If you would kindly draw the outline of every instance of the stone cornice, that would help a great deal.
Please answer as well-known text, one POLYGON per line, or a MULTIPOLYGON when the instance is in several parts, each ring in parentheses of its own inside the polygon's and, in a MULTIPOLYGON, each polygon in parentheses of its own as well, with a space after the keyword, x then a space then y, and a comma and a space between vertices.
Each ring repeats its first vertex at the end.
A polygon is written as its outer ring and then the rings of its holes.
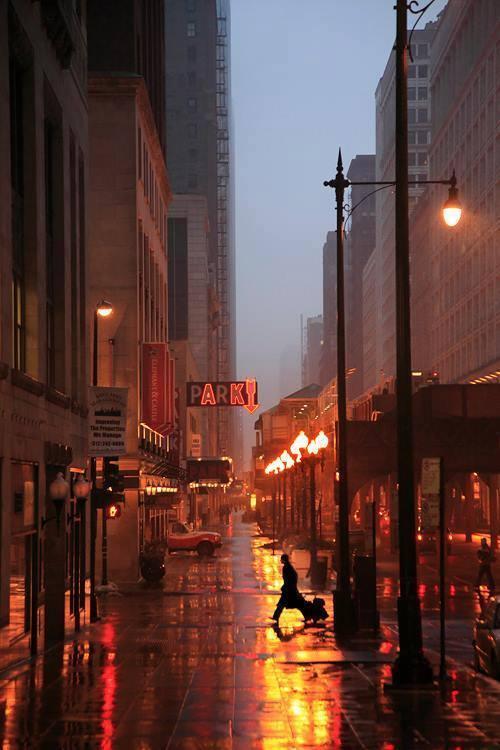
POLYGON ((147 141, 155 161, 155 165, 163 199, 166 206, 171 201, 172 193, 165 164, 165 159, 161 146, 147 90, 142 76, 127 74, 119 74, 89 73, 88 84, 88 91, 89 97, 112 96, 122 96, 135 97, 139 112, 146 128, 147 141))
POLYGON ((45 387, 43 383, 35 379, 18 369, 12 368, 11 371, 11 381, 13 385, 22 389, 38 397, 43 395, 45 391, 45 387))

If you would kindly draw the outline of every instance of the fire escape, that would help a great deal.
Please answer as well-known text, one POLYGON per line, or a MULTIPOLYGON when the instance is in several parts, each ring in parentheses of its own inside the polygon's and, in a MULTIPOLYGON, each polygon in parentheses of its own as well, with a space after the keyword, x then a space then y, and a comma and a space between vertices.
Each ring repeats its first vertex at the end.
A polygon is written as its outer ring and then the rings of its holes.
MULTIPOLYGON (((230 184, 229 101, 229 55, 227 25, 228 21, 226 0, 217 0, 216 80, 217 150, 217 262, 216 285, 220 307, 219 326, 217 341, 217 380, 226 381, 231 379, 230 346, 230 304, 229 251, 228 240, 229 226, 228 207, 230 184)), ((228 409, 220 409, 218 416, 218 448, 221 455, 229 455, 230 445, 230 414, 228 409)))

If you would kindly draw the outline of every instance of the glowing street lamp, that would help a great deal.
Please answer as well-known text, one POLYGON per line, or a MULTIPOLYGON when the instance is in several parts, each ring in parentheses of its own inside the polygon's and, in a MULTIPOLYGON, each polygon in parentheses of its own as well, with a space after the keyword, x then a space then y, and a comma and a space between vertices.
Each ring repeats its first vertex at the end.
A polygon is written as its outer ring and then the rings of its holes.
POLYGON ((461 218, 462 212, 462 207, 458 197, 458 190, 456 186, 457 182, 454 170, 450 180, 449 195, 447 200, 444 204, 442 209, 444 221, 449 227, 453 227, 457 225, 461 218))

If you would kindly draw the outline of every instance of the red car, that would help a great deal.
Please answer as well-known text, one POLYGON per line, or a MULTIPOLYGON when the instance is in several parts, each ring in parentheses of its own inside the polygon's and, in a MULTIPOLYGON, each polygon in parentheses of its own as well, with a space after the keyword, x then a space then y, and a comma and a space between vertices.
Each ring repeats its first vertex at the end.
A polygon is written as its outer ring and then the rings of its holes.
POLYGON ((187 524, 176 521, 170 525, 167 536, 167 547, 169 553, 180 551, 196 551, 199 556, 213 556, 215 549, 221 547, 222 543, 222 539, 220 534, 216 532, 201 530, 193 530, 187 524))

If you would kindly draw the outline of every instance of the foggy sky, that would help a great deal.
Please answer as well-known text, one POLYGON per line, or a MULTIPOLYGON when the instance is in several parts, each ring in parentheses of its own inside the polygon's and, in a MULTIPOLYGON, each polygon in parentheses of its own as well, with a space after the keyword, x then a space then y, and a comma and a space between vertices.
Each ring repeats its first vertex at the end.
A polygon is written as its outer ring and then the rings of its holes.
MULTIPOLYGON (((322 248, 328 230, 334 229, 333 191, 322 187, 323 180, 334 176, 338 147, 342 147, 345 171, 355 154, 375 152, 375 90, 386 63, 395 35, 394 0, 232 0, 232 83, 235 136, 237 292, 237 338, 238 376, 255 376, 259 383, 259 398, 264 409, 276 403, 283 394, 278 387, 283 380, 283 351, 291 362, 290 350, 296 348, 298 364, 300 343, 300 314, 311 316, 322 313, 322 248)), ((253 441, 252 428, 255 417, 244 416, 246 438, 245 462, 253 441)), ((423 23, 434 19, 446 0, 438 0, 426 15, 423 23)), ((294 379, 300 387, 300 371, 294 379)), ((287 382, 294 382, 293 371, 287 382)))

